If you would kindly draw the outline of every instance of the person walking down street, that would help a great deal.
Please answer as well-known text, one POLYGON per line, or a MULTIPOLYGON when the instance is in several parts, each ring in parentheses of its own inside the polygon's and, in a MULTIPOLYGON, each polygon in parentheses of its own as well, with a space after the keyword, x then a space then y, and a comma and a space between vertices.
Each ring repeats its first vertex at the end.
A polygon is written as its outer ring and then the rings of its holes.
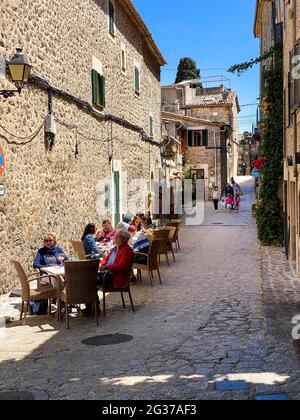
POLYGON ((241 168, 243 176, 246 176, 247 168, 247 164, 244 160, 241 165, 241 168))
POLYGON ((237 184, 235 180, 232 176, 231 181, 231 185, 233 189, 233 195, 236 194, 238 194, 240 196, 244 195, 244 193, 241 187, 238 183, 237 184))
POLYGON ((241 201, 240 197, 238 193, 235 193, 234 197, 234 201, 233 208, 236 212, 239 212, 240 206, 240 201, 241 201))
POLYGON ((234 199, 232 195, 228 194, 227 198, 226 199, 227 209, 229 214, 232 211, 234 203, 234 199))
POLYGON ((234 194, 234 190, 232 186, 228 183, 225 188, 224 193, 226 194, 224 194, 226 198, 229 195, 233 196, 234 194))
POLYGON ((213 199, 214 207, 216 214, 219 210, 219 202, 221 198, 218 186, 215 186, 213 191, 212 194, 213 199))

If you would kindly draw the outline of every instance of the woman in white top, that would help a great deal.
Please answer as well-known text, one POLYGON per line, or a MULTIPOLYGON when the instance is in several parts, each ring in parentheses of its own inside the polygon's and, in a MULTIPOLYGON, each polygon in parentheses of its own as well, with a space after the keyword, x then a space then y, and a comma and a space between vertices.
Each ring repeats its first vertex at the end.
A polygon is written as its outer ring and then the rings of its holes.
POLYGON ((212 193, 214 206, 215 212, 217 213, 219 209, 219 201, 221 197, 220 194, 218 186, 215 186, 212 193))

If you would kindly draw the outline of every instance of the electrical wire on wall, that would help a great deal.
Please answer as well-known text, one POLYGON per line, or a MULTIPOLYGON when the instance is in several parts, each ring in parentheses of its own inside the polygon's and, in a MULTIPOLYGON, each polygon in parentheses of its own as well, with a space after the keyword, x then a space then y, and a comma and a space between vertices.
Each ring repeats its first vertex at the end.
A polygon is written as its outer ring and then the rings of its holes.
POLYGON ((2 124, 0 124, 0 128, 8 135, 16 139, 21 140, 25 140, 22 142, 18 142, 9 140, 6 136, 5 136, 0 133, 0 137, 3 138, 6 143, 10 145, 22 146, 31 143, 39 134, 42 130, 45 124, 45 117, 42 123, 36 131, 35 131, 30 135, 25 137, 16 135, 7 130, 2 124))

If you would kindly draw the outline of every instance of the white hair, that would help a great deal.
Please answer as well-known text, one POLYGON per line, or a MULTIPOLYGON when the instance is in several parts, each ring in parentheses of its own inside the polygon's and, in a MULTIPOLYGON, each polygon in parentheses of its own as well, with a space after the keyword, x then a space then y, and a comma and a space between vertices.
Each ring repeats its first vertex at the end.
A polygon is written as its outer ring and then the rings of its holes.
POLYGON ((122 229, 117 230, 116 237, 121 237, 124 244, 129 242, 129 241, 131 237, 130 233, 126 230, 125 231, 123 227, 122 229))

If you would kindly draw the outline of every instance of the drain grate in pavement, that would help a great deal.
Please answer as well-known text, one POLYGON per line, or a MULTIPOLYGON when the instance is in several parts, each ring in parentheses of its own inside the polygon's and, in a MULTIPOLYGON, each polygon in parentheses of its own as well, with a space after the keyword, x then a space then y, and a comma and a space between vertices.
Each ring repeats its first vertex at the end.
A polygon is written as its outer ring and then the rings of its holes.
POLYGON ((260 395, 255 398, 258 401, 287 401, 291 400, 291 397, 289 395, 285 394, 275 394, 273 395, 260 395))
POLYGON ((0 400, 3 401, 3 400, 6 401, 11 400, 9 401, 20 400, 35 400, 35 399, 34 395, 28 392, 10 391, 6 392, 0 392, 0 400))
POLYGON ((93 346, 97 347, 100 346, 104 346, 115 345, 129 342, 129 341, 133 340, 133 336, 122 334, 111 334, 107 335, 102 335, 88 338, 82 341, 82 344, 89 346, 93 346))
POLYGON ((248 390, 249 388, 249 384, 248 384, 244 381, 219 381, 221 382, 216 382, 215 386, 217 391, 241 391, 248 390))

